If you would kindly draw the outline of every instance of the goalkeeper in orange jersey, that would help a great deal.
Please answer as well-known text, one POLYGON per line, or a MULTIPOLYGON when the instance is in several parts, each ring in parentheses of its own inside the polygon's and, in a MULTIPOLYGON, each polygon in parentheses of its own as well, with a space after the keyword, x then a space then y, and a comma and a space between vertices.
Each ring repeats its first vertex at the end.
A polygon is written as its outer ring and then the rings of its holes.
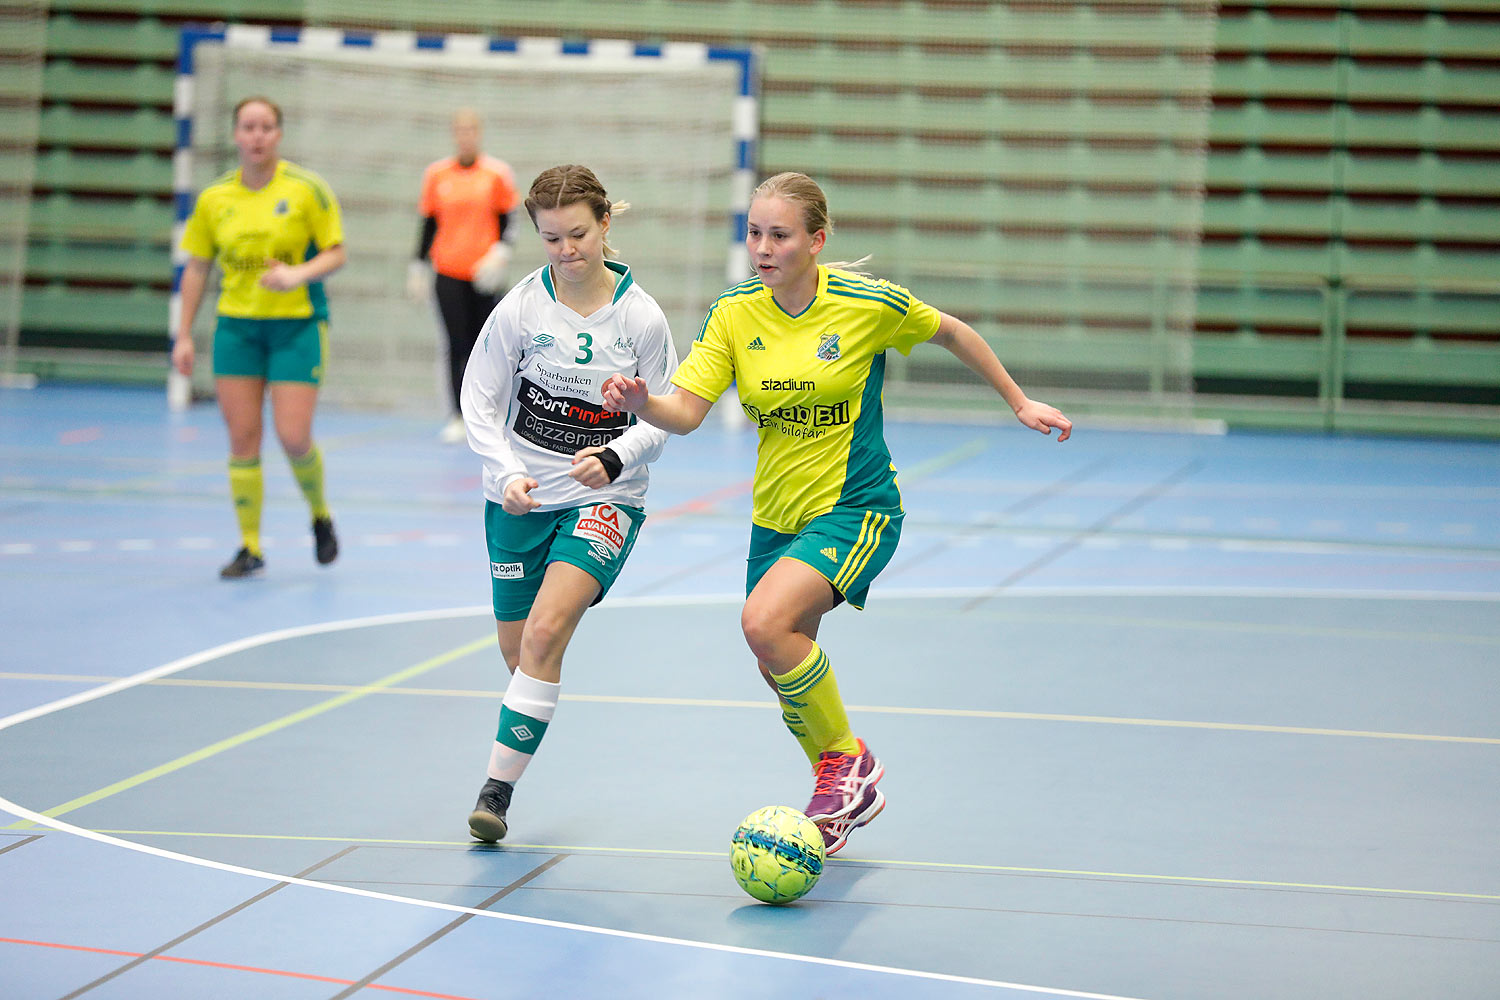
POLYGON ((239 155, 239 168, 221 176, 200 193, 182 235, 181 246, 188 256, 180 278, 180 312, 171 363, 182 376, 190 376, 196 359, 191 329, 215 259, 223 271, 212 357, 218 403, 228 428, 230 487, 243 545, 219 574, 225 579, 257 575, 265 566, 259 537, 263 487, 260 454, 265 396, 269 393, 275 430, 311 511, 316 562, 330 564, 339 552, 332 519, 324 497, 323 458, 312 437, 312 422, 325 362, 328 312, 322 281, 346 262, 339 202, 322 178, 279 157, 283 112, 264 96, 240 100, 233 111, 233 139, 239 155))
POLYGON ((818 259, 831 228, 825 196, 817 184, 803 174, 783 173, 766 180, 752 193, 746 243, 756 275, 724 292, 711 307, 690 353, 673 376, 674 391, 657 396, 640 377, 612 376, 603 389, 604 404, 677 434, 698 428, 711 406, 732 382, 759 435, 742 631, 763 675, 781 700, 783 720, 814 766, 814 791, 805 813, 821 828, 827 853, 840 851, 852 830, 871 821, 885 805, 878 785, 885 768, 863 740, 853 735, 828 657, 816 641, 822 617, 843 602, 862 609, 872 581, 893 556, 905 514, 882 424, 881 397, 886 350, 906 352, 927 341, 947 349, 994 388, 1024 425, 1066 441, 1072 423, 1054 407, 1029 399, 971 326, 922 302, 901 287, 818 259))
POLYGON ((431 163, 424 172, 419 203, 422 224, 415 258, 408 267, 407 292, 412 299, 425 300, 430 291, 435 295, 446 336, 451 415, 442 432, 443 440, 454 444, 465 439, 460 400, 465 366, 482 326, 505 289, 511 246, 505 239, 509 226, 509 215, 518 205, 519 197, 511 168, 504 162, 481 152, 481 124, 474 110, 462 109, 451 119, 456 154, 431 163))

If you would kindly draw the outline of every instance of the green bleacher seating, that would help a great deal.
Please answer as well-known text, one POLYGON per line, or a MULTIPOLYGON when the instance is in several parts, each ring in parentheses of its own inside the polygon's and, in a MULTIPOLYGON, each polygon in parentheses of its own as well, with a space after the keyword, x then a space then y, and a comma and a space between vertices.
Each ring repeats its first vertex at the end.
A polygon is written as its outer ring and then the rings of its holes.
POLYGON ((132 242, 155 253, 165 253, 170 239, 172 216, 170 205, 152 197, 105 198, 91 197, 65 192, 55 192, 33 200, 29 221, 32 238, 61 241, 132 242))
POLYGON ((38 189, 87 192, 146 194, 170 192, 172 168, 170 157, 150 152, 103 152, 55 149, 37 156, 36 183, 38 189))
POLYGON ((23 299, 22 328, 36 333, 102 335, 138 342, 141 350, 146 342, 164 349, 167 333, 167 296, 165 292, 142 287, 124 289, 82 287, 58 282, 41 288, 31 287, 23 299))
POLYGON ((81 147, 170 152, 175 144, 175 131, 171 113, 163 109, 140 107, 128 110, 88 108, 57 104, 43 110, 40 125, 40 144, 51 147, 81 147))
MULTIPOLYGON (((605 6, 586 0, 466 0, 406 6, 371 0, 58 0, 52 3, 24 321, 45 337, 103 337, 83 316, 118 316, 127 341, 160 350, 171 225, 171 117, 177 25, 188 19, 323 23, 494 34, 762 45, 764 53, 759 172, 809 171, 828 189, 837 230, 828 248, 834 259, 876 254, 869 268, 972 320, 1027 374, 1149 370, 1161 349, 1163 281, 1175 292, 1196 273, 1194 369, 1203 384, 1295 386, 1320 398, 1330 422, 1345 383, 1500 388, 1500 6, 1493 0, 1246 0, 1218 11, 1210 62, 1197 53, 1210 6, 1107 1, 1063 6, 923 0, 785 0, 769 9, 762 0, 646 0, 605 6), (1201 245, 1180 230, 1201 218, 1201 245), (89 280, 129 287, 79 287, 89 280)), ((0 98, 14 71, 0 62, 0 98)))
POLYGON ((172 275, 171 257, 160 249, 131 242, 108 245, 95 242, 58 242, 33 240, 28 249, 26 260, 28 273, 65 281, 109 282, 169 286, 172 275))
POLYGON ((51 0, 52 11, 79 14, 105 14, 200 20, 206 22, 225 20, 251 20, 286 23, 299 22, 302 18, 305 4, 300 0, 51 0))
POLYGON ((151 17, 142 17, 137 20, 98 19, 82 18, 67 13, 55 13, 48 22, 47 41, 49 56, 75 58, 86 57, 151 61, 170 61, 177 56, 179 28, 151 17))
POLYGON ((81 62, 59 59, 48 63, 43 72, 44 94, 49 102, 61 101, 120 106, 139 106, 167 108, 171 106, 175 72, 173 68, 150 63, 127 66, 81 62))

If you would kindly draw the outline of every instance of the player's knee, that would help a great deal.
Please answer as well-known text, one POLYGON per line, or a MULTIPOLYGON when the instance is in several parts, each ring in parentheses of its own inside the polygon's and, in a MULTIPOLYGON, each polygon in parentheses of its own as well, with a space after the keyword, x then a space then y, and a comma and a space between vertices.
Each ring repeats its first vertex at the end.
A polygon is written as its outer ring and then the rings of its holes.
POLYGON ((230 452, 233 457, 242 459, 258 457, 261 446, 261 433, 259 425, 252 427, 230 427, 229 432, 229 444, 230 452))
POLYGON ((549 661, 560 654, 567 637, 567 630, 562 620, 556 616, 534 612, 527 622, 523 633, 521 647, 521 660, 533 664, 549 661))
POLYGON ((762 662, 775 661, 775 652, 790 634, 791 630, 783 615, 778 614, 775 608, 761 602, 748 601, 742 610, 741 621, 742 633, 752 653, 762 662))
POLYGON ((293 431, 283 431, 278 427, 278 439, 286 455, 293 460, 300 460, 306 457, 312 449, 312 442, 310 434, 293 431))

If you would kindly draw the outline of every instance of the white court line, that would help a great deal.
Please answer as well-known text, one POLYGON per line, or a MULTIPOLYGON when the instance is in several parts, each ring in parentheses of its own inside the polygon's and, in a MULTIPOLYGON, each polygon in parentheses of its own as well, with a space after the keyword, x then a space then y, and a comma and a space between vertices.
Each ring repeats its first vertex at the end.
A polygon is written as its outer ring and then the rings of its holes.
MULTIPOLYGON (((503 913, 337 885, 257 870, 174 852, 105 835, 42 815, 0 796, 0 809, 37 825, 98 842, 169 860, 258 879, 407 905, 486 918, 721 953, 780 960, 933 981, 972 985, 1088 1000, 1141 1000, 1136 998, 974 978, 690 940, 503 913)), ((366 617, 283 629, 241 639, 0 719, 0 730, 80 704, 95 700, 239 651, 290 638, 379 625, 443 619, 493 613, 487 605, 366 617)), ((729 603, 743 599, 733 594, 702 598, 619 598, 608 603, 623 607, 673 602, 681 605, 729 603)))
POLYGON ((652 943, 664 944, 750 957, 766 958, 935 981, 1008 989, 1045 995, 1100 1000, 1143 1000, 1119 995, 1078 991, 889 967, 863 963, 682 939, 478 909, 434 901, 424 900, 276 874, 196 857, 119 839, 47 817, 0 797, 0 809, 37 824, 93 841, 166 859, 253 878, 389 902, 504 921, 652 943))

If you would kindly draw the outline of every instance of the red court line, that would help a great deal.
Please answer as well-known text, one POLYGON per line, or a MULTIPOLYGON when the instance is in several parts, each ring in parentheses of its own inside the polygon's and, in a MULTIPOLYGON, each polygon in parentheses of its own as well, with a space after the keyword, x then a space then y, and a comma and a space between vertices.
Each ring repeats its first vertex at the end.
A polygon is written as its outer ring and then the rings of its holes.
POLYGON ((0 937, 0 944, 14 944, 86 952, 96 954, 113 955, 125 957, 140 957, 141 953, 57 943, 0 937))
POLYGON ((750 492, 754 480, 746 480, 710 492, 688 501, 652 514, 652 518, 657 521, 693 513, 700 513, 711 510, 720 502, 750 492))
POLYGON ((102 427, 92 426, 65 431, 59 434, 58 440, 60 444, 68 445, 92 442, 102 437, 102 427))
MULTIPOLYGON (((338 985, 353 985, 353 980, 282 970, 155 954, 151 959, 204 967, 261 974, 321 982, 338 985)), ((0 944, 12 944, 124 957, 141 958, 143 953, 51 942, 0 937, 0 944)), ((479 1000, 459 995, 388 986, 371 983, 364 988, 408 995, 434 998, 438 1000, 479 1000)))

